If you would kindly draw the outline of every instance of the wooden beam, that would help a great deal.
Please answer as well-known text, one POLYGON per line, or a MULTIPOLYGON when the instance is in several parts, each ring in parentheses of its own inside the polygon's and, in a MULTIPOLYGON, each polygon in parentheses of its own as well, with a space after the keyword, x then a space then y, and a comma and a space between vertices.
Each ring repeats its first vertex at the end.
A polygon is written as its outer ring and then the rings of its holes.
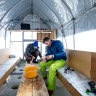
MULTIPOLYGON (((48 93, 46 86, 41 73, 38 67, 38 76, 35 78, 31 79, 27 79, 25 76, 25 72, 23 73, 20 85, 16 96, 49 96, 48 93)), ((25 66, 34 66, 36 65, 32 65, 28 64, 25 66)))
POLYGON ((32 96, 32 92, 33 94, 32 89, 32 85, 33 87, 32 83, 32 79, 27 79, 25 78, 25 74, 22 75, 21 83, 20 83, 18 91, 16 96, 32 96))
POLYGON ((24 32, 28 32, 26 31, 31 32, 29 31, 38 32, 52 32, 54 30, 8 30, 11 31, 17 31, 21 32, 19 31, 24 32))

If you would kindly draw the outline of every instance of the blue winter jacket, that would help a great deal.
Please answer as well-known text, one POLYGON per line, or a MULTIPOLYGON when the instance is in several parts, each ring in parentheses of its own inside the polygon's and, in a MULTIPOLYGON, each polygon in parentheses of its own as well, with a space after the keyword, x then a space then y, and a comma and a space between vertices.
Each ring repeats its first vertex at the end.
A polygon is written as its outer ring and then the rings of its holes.
POLYGON ((51 47, 48 47, 47 45, 47 52, 46 56, 50 55, 54 55, 53 61, 54 60, 58 60, 62 59, 66 60, 67 58, 64 47, 62 42, 58 40, 52 40, 52 44, 51 47))

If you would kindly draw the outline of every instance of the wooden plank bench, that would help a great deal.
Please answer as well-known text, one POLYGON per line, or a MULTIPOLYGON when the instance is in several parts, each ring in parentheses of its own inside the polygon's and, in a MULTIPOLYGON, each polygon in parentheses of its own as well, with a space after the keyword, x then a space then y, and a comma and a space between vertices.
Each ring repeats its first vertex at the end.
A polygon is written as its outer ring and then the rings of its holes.
POLYGON ((65 73, 64 72, 66 68, 66 66, 57 70, 57 76, 62 83, 63 83, 66 88, 70 93, 73 96, 94 96, 96 95, 92 93, 88 94, 90 95, 86 94, 86 90, 91 88, 89 87, 88 82, 89 82, 93 80, 95 81, 96 80, 95 76, 96 78, 96 63, 95 65, 96 61, 96 53, 90 52, 81 51, 75 50, 67 50, 67 58, 68 56, 67 62, 68 64, 67 65, 76 70, 74 71, 70 71, 72 70, 67 71, 67 74, 65 73))
MULTIPOLYGON (((48 93, 46 86, 43 79, 42 75, 40 71, 40 69, 38 69, 38 76, 35 78, 31 79, 27 79, 25 76, 25 70, 22 76, 21 82, 19 86, 18 91, 16 96, 49 96, 48 93)), ((25 65, 28 66, 35 66, 33 65, 27 64, 25 65)), ((36 66, 36 63, 35 65, 36 66)))
POLYGON ((86 94, 86 90, 91 88, 89 87, 88 82, 92 81, 91 80, 81 74, 76 71, 67 71, 67 75, 66 73, 64 73, 66 67, 63 67, 61 68, 57 71, 57 76, 59 79, 64 85, 68 91, 69 91, 72 96, 96 96, 92 93, 89 94, 91 95, 86 94))
POLYGON ((85 51, 73 50, 66 50, 68 59, 67 61, 69 62, 67 62, 69 66, 76 70, 87 77, 92 79, 92 80, 96 81, 96 52, 89 52, 85 51))
POLYGON ((18 63, 20 62, 20 58, 19 57, 13 58, 9 58, 10 54, 9 50, 10 52, 10 49, 0 49, 0 87, 2 85, 10 74, 18 63))

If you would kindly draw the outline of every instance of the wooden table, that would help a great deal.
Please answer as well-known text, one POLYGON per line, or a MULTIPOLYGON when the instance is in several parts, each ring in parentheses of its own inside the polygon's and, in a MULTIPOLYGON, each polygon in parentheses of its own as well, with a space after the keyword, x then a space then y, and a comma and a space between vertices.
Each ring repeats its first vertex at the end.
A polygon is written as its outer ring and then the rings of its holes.
MULTIPOLYGON (((39 68, 38 71, 38 76, 35 78, 31 79, 27 79, 25 76, 25 72, 23 73, 20 85, 19 84, 19 88, 16 96, 49 96, 46 86, 41 73, 39 68)), ((26 66, 33 66, 35 65, 26 64, 26 66)))

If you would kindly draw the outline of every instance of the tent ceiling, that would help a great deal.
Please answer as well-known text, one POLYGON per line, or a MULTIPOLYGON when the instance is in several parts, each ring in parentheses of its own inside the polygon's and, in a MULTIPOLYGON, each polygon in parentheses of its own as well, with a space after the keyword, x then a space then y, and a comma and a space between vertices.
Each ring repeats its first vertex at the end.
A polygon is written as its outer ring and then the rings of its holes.
POLYGON ((16 20, 18 23, 18 19, 20 21, 26 16, 29 14, 35 14, 43 20, 49 20, 48 25, 52 24, 52 25, 55 29, 58 26, 60 26, 71 20, 73 18, 75 18, 81 15, 93 6, 96 2, 96 0, 0 0, 0 28, 2 28, 2 26, 6 24, 6 28, 7 27, 9 23, 9 26, 11 26, 15 24, 16 24, 16 20))

